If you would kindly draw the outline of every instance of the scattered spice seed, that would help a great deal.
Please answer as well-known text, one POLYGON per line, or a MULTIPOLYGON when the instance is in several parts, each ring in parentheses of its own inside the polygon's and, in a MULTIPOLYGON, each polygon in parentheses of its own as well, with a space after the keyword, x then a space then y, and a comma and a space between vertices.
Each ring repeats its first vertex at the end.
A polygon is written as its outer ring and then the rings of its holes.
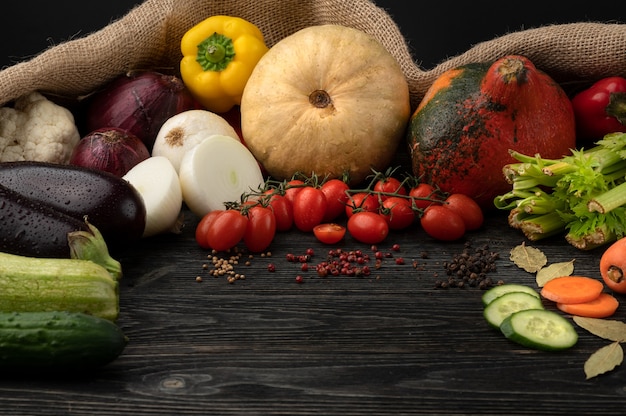
MULTIPOLYGON (((236 269, 240 264, 240 260, 244 257, 245 251, 235 248, 225 253, 217 252, 213 250, 207 255, 208 263, 204 262, 201 267, 204 271, 208 271, 208 275, 216 278, 225 277, 228 283, 232 284, 239 280, 245 280, 247 275, 237 272, 236 269)), ((242 264, 249 267, 255 256, 249 253, 242 264)), ((202 282, 202 276, 197 276, 195 281, 202 282)), ((266 255, 268 253, 262 253, 266 255)))
POLYGON ((474 248, 471 242, 467 241, 462 252, 453 256, 451 260, 443 263, 447 278, 444 280, 435 280, 435 288, 462 288, 467 286, 474 287, 484 290, 503 283, 503 281, 494 281, 488 274, 496 271, 496 261, 499 257, 498 253, 490 251, 489 247, 486 243, 480 247, 474 248))

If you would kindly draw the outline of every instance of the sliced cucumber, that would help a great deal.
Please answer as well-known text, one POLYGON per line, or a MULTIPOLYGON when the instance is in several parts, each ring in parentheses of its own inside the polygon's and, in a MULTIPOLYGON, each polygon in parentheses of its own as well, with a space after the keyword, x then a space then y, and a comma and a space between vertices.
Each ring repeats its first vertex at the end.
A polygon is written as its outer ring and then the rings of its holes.
POLYGON ((543 305, 541 299, 538 297, 526 292, 509 292, 496 298, 487 305, 483 312, 485 318, 490 325, 495 328, 500 328, 501 323, 512 313, 527 309, 543 309, 543 305))
POLYGON ((513 313, 503 321, 500 327, 501 332, 509 339, 519 344, 530 348, 548 351, 557 351, 567 349, 575 345, 578 339, 578 335, 574 327, 567 319, 555 312, 543 309, 528 309, 513 313))
POLYGON ((495 299, 507 293, 514 292, 525 292, 534 295, 538 298, 540 298, 540 294, 533 288, 529 286, 518 284, 502 284, 504 285, 495 286, 485 292, 482 297, 483 306, 486 306, 490 303, 495 299))

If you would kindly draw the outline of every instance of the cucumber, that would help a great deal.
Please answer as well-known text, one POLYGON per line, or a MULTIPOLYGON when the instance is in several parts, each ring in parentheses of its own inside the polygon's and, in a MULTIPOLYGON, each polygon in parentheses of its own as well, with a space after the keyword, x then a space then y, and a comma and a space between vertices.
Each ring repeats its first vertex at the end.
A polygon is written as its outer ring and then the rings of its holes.
POLYGON ((73 312, 82 312, 113 321, 117 319, 119 311, 119 283, 104 267, 89 260, 75 259, 52 259, 27 257, 0 252, 0 312, 68 311, 73 312))
POLYGON ((518 311, 528 309, 543 309, 543 305, 541 299, 538 297, 526 292, 509 292, 496 298, 485 307, 483 313, 486 320, 493 328, 499 329, 502 322, 511 314, 518 311))
POLYGON ((538 298, 540 298, 540 294, 536 290, 529 286, 518 284, 504 284, 502 285, 495 286, 485 292, 482 297, 483 306, 487 306, 492 301, 498 297, 510 292, 526 292, 536 296, 538 298))
POLYGON ((0 313, 0 370, 5 371, 47 371, 51 370, 74 371, 88 371, 112 362, 121 354, 127 345, 128 339, 116 324, 108 320, 78 312, 56 311, 47 312, 18 312, 0 313))
POLYGON ((530 348, 548 351, 558 351, 570 348, 576 344, 578 340, 578 335, 574 327, 567 319, 555 312, 543 309, 529 309, 516 312, 507 317, 502 323, 500 327, 501 332, 509 339, 519 344, 530 348))

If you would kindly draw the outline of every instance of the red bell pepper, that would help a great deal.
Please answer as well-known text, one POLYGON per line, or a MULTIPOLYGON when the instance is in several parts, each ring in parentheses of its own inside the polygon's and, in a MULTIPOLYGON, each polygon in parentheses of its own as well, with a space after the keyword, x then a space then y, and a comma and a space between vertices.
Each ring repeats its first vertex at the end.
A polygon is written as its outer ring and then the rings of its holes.
POLYGON ((601 79, 586 89, 576 94, 572 99, 572 103, 576 121, 578 141, 597 141, 609 133, 618 132, 626 132, 626 78, 615 76, 601 79))

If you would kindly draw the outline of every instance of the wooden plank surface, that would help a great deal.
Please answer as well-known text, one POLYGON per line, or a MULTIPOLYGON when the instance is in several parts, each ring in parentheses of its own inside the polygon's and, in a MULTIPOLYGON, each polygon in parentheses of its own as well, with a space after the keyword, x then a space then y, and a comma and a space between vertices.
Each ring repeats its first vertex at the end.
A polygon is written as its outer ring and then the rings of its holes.
MULTIPOLYGON (((277 236, 271 248, 271 257, 255 257, 237 267, 246 277, 231 284, 222 277, 210 277, 203 267, 207 253, 196 245, 192 235, 196 220, 189 212, 183 234, 150 238, 119 257, 125 272, 120 289, 121 309, 119 324, 131 341, 122 355, 102 370, 81 378, 0 378, 0 405, 5 415, 98 414, 168 415, 247 414, 271 415, 340 414, 347 415, 402 414, 623 414, 626 372, 623 368, 587 381, 582 368, 587 357, 607 343, 579 328, 580 341, 573 349, 557 354, 524 349, 489 328, 482 317, 481 288, 436 289, 435 281, 446 273, 443 264, 461 252, 468 241, 471 247, 486 246, 499 255, 492 277, 510 282, 534 285, 534 277, 510 263, 508 251, 525 239, 507 226, 504 212, 491 213, 484 228, 455 243, 435 243, 418 228, 392 235, 377 248, 387 253, 394 242, 401 247, 369 277, 317 277, 314 271, 302 272, 299 264, 287 262, 287 253, 304 253, 307 248, 315 250, 311 265, 324 259, 329 248, 316 243, 311 235, 294 231, 277 236), (404 266, 394 263, 399 256, 405 259, 404 266), (276 272, 268 272, 268 263, 274 263, 276 272), (304 276, 304 283, 294 281, 297 274, 304 276)), ((581 252, 558 239, 532 244, 545 252, 550 262, 575 260, 576 273, 598 277, 599 251, 581 252)), ((367 252, 371 247, 347 239, 339 246, 347 250, 360 249, 367 252)), ((625 310, 621 305, 614 319, 624 320, 625 310)))
MULTIPOLYGON (((297 264, 286 262, 285 255, 315 248, 315 261, 324 257, 328 248, 315 243, 313 236, 293 231, 275 238, 271 258, 254 258, 239 267, 247 278, 229 285, 224 278, 209 277, 203 267, 207 254, 193 242, 194 217, 190 215, 182 235, 150 238, 120 256, 125 274, 120 287, 121 311, 119 324, 131 340, 121 357, 101 370, 84 377, 0 376, 0 414, 13 415, 347 415, 481 414, 546 415, 622 415, 626 406, 626 368, 621 368, 587 381, 582 368, 589 355, 608 343, 578 328, 579 342, 573 349, 559 353, 547 353, 521 348, 488 327, 482 317, 481 290, 476 288, 435 289, 435 281, 445 275, 444 263, 463 250, 464 242, 435 243, 417 229, 391 235, 381 249, 398 242, 405 265, 397 265, 389 258, 370 278, 316 277, 313 271, 302 273, 297 264), (269 262, 276 264, 276 273, 266 270, 269 262), (304 275, 304 284, 295 283, 297 274, 304 275)), ((523 28, 577 20, 623 21, 618 9, 597 3, 593 9, 518 8, 513 14, 490 7, 491 18, 474 5, 442 9, 436 14, 412 14, 414 4, 383 0, 375 2, 397 19, 419 63, 427 69, 481 41, 523 28), (460 37, 440 29, 455 26, 460 37), (478 14, 487 24, 475 25, 478 14)), ((3 42, 2 65, 11 65, 55 43, 96 30, 140 2, 111 2, 106 10, 95 13, 73 1, 52 10, 15 2, 11 16, 27 16, 32 25, 25 30, 24 19, 15 18, 2 27, 8 40, 17 33, 20 42, 3 42), (80 18, 66 11, 84 9, 80 18)), ((535 277, 517 268, 507 259, 510 249, 524 241, 523 236, 507 227, 504 213, 491 213, 483 230, 467 235, 473 247, 485 245, 500 255, 494 279, 533 285, 535 277)), ((576 273, 597 277, 601 250, 582 253, 558 238, 532 244, 545 252, 550 262, 575 260, 576 273)), ((625 321, 626 296, 617 296, 622 303, 613 319, 625 321)), ((342 246, 347 249, 370 248, 347 239, 342 246)))

